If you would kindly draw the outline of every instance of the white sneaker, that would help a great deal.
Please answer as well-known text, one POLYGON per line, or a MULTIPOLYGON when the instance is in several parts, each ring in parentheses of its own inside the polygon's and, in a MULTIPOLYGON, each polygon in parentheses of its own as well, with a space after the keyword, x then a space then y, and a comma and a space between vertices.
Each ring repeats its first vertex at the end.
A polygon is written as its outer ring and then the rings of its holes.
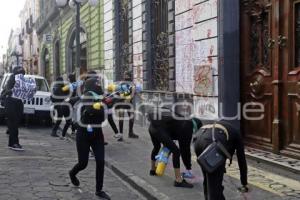
POLYGON ((67 138, 66 136, 61 136, 60 138, 61 140, 65 140, 66 142, 67 138))
POLYGON ((115 133, 114 138, 119 139, 123 137, 123 134, 119 133, 117 134, 116 135, 115 133))
POLYGON ((11 146, 8 146, 9 149, 16 151, 24 151, 23 147, 19 144, 15 144, 11 146))

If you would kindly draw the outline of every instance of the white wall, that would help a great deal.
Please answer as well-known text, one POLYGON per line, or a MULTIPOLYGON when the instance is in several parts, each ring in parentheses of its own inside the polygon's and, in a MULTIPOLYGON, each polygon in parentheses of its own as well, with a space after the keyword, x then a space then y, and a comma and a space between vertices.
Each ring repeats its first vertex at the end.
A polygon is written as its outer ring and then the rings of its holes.
POLYGON ((132 3, 132 17, 133 23, 132 21, 133 27, 133 64, 134 82, 139 85, 143 87, 143 30, 142 23, 143 25, 142 18, 142 0, 133 0, 132 3))
POLYGON ((107 84, 113 81, 113 77, 114 55, 114 20, 113 1, 115 0, 104 0, 104 58, 105 72, 104 72, 108 80, 107 84))
POLYGON ((218 9, 218 0, 176 0, 175 11, 176 51, 176 92, 181 92, 195 94, 200 96, 194 98, 194 102, 196 114, 204 118, 209 119, 218 118, 218 39, 217 35, 218 31, 217 13, 218 9))

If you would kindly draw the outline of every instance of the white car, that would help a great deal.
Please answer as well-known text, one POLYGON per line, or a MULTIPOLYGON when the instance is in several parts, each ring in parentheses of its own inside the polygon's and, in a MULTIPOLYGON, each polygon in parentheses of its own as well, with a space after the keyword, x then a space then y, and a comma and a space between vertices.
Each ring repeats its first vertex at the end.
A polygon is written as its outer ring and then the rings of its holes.
MULTIPOLYGON (((52 121, 50 113, 51 104, 52 104, 50 97, 51 95, 50 91, 49 86, 46 79, 44 77, 35 75, 25 75, 25 77, 27 77, 34 78, 36 82, 37 86, 37 91, 32 100, 25 100, 23 101, 24 105, 24 115, 26 115, 32 117, 36 117, 40 122, 41 118, 42 120, 46 120, 47 124, 50 124, 52 121)), ((9 78, 11 74, 9 73, 8 73, 3 75, 2 79, 0 79, 0 93, 1 93, 9 78)), ((4 118, 4 109, 0 104, 0 116, 4 118)))

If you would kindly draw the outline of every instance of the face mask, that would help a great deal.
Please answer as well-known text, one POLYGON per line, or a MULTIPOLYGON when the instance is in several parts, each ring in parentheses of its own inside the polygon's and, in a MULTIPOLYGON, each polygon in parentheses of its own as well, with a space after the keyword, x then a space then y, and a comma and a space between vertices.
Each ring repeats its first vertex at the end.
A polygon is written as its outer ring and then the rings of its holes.
POLYGON ((98 94, 92 91, 87 92, 90 93, 93 97, 94 100, 102 100, 103 98, 103 96, 102 95, 98 95, 98 94))
POLYGON ((198 129, 198 126, 195 120, 193 119, 192 118, 193 128, 193 133, 196 133, 198 129))

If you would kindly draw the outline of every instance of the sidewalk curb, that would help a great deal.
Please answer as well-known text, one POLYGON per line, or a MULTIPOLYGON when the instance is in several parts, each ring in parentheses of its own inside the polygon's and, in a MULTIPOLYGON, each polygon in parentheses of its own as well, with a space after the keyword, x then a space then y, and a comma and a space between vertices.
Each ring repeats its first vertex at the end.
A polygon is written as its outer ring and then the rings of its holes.
MULTIPOLYGON (((127 173, 117 167, 113 160, 109 159, 105 161, 105 166, 109 169, 113 171, 117 176, 127 183, 144 197, 149 200, 170 200, 170 198, 166 195, 162 193, 156 188, 150 185, 144 180, 137 176, 133 174, 127 173)), ((73 142, 76 139, 69 134, 67 134, 67 138, 68 136, 73 142)))
POLYGON ((106 167, 110 169, 118 176, 136 190, 143 196, 147 199, 150 200, 169 200, 170 198, 164 194, 159 192, 159 190, 150 185, 145 181, 139 177, 133 174, 127 173, 118 168, 114 163, 114 161, 106 161, 105 163, 106 167))
POLYGON ((264 159, 249 153, 246 153, 246 158, 257 162, 260 163, 262 163, 272 167, 274 167, 274 166, 281 169, 286 170, 287 170, 296 174, 300 174, 300 170, 296 169, 286 165, 276 162, 272 161, 273 160, 264 159))

